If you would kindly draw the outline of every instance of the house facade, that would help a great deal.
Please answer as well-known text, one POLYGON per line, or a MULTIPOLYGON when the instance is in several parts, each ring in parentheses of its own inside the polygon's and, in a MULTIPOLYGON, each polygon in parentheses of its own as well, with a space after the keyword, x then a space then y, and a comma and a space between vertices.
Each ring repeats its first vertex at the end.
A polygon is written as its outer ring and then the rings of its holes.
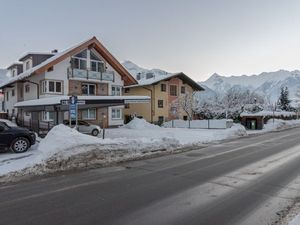
POLYGON ((177 119, 187 120, 188 116, 186 112, 179 106, 178 101, 182 101, 184 96, 188 95, 192 96, 194 92, 199 91, 205 90, 198 84, 186 75, 183 73, 177 73, 175 74, 169 74, 164 76, 162 75, 157 77, 153 76, 146 76, 144 79, 138 80, 139 84, 129 86, 124 89, 124 95, 130 96, 133 95, 145 95, 151 97, 151 102, 142 104, 136 105, 131 104, 126 106, 124 110, 125 117, 125 121, 127 121, 134 116, 142 118, 152 123, 161 124, 166 121, 177 119))
MULTIPOLYGON (((59 100, 67 100, 68 96, 75 95, 87 99, 88 103, 79 107, 78 114, 79 119, 86 120, 92 123, 107 126, 118 126, 123 124, 123 111, 125 102, 131 99, 122 98, 122 91, 125 86, 137 84, 137 82, 127 71, 95 37, 70 48, 62 52, 53 51, 49 53, 30 52, 21 57, 18 63, 13 64, 7 68, 11 78, 0 86, 4 94, 4 111, 7 112, 9 118, 14 117, 20 122, 27 123, 34 121, 55 121, 57 124, 69 118, 68 107, 62 105, 59 100), (54 98, 58 100, 54 102, 54 98)), ((133 97, 131 100, 141 99, 141 95, 139 99, 133 97)))

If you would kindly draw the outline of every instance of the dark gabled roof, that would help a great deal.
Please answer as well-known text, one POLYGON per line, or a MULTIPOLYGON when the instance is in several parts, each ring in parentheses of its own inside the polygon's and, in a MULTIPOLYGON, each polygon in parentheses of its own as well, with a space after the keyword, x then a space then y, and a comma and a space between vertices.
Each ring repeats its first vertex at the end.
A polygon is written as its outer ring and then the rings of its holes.
POLYGON ((138 87, 151 85, 155 85, 162 81, 170 80, 170 79, 174 78, 178 78, 182 80, 183 82, 188 84, 192 87, 194 91, 202 91, 206 90, 202 87, 196 82, 188 76, 182 72, 178 73, 170 74, 166 75, 162 75, 147 79, 139 80, 139 84, 128 86, 129 88, 134 87, 138 87))

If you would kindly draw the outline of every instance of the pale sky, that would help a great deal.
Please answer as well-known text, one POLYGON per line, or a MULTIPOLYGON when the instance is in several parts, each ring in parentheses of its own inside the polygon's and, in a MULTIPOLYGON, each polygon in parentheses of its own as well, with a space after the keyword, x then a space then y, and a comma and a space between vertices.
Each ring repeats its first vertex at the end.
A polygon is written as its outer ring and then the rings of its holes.
POLYGON ((262 72, 283 69, 291 70, 300 69, 300 1, 296 0, 164 0, 28 0, 0 0, 0 68, 5 68, 20 57, 24 53, 30 51, 49 51, 53 49, 63 50, 73 45, 95 36, 108 48, 115 57, 121 61, 130 60, 139 65, 146 68, 158 68, 173 72, 183 71, 197 81, 201 81, 206 79, 215 72, 224 75, 256 74, 262 72))

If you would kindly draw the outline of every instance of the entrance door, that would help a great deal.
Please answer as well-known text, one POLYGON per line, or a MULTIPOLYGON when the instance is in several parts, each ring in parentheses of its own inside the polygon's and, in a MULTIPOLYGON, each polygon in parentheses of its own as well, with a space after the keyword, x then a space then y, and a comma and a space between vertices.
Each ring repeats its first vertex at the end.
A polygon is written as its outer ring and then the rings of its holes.
POLYGON ((246 128, 252 130, 256 130, 257 128, 257 119, 246 119, 246 128))

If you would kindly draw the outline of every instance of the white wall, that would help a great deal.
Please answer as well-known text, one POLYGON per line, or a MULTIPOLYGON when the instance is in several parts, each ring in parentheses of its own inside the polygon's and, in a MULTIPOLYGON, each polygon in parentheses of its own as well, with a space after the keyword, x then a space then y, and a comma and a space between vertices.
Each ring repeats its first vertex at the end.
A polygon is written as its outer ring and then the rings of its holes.
MULTIPOLYGON (((17 103, 17 97, 18 95, 17 90, 18 92, 17 87, 17 86, 15 83, 15 87, 11 88, 4 88, 3 92, 5 93, 4 98, 5 96, 4 103, 4 110, 6 113, 8 109, 8 113, 9 117, 12 116, 12 109, 14 109, 14 104, 17 103), (12 96, 12 92, 13 88, 15 90, 15 94, 16 95, 12 96), (9 99, 7 102, 7 95, 6 97, 7 93, 9 95, 9 99)), ((17 113, 17 109, 15 109, 15 116, 17 113)))

